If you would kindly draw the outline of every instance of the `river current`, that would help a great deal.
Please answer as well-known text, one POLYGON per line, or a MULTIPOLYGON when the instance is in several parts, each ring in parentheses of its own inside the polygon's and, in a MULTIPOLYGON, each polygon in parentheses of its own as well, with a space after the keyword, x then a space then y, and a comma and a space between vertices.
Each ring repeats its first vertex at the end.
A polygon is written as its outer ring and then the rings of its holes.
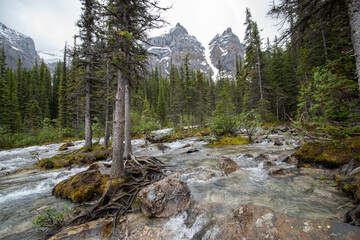
MULTIPOLYGON (((181 172, 183 181, 187 182, 190 189, 193 202, 197 204, 213 204, 216 208, 216 214, 211 216, 204 214, 194 217, 191 227, 184 223, 189 219, 188 212, 181 212, 173 217, 158 222, 167 234, 175 239, 190 239, 210 221, 226 218, 241 204, 251 204, 268 207, 274 210, 290 215, 313 219, 336 218, 340 220, 344 212, 352 206, 351 200, 332 185, 308 176, 297 174, 291 177, 277 178, 268 175, 269 169, 263 162, 256 162, 249 154, 256 156, 261 153, 267 154, 275 166, 292 170, 296 167, 275 160, 281 153, 291 155, 297 145, 297 140, 285 135, 271 135, 261 143, 239 146, 240 145, 211 147, 206 142, 196 138, 190 138, 163 144, 169 148, 163 152, 157 148, 155 144, 151 144, 144 149, 144 139, 133 140, 133 151, 136 156, 146 155, 155 156, 166 163, 174 166, 173 171, 181 172), (217 162, 224 156, 229 157, 240 165, 241 169, 226 176, 221 176, 217 168, 217 162), (274 146, 274 138, 280 138, 283 143, 283 146, 274 146), (188 154, 189 149, 197 150, 188 154)), ((0 206, 0 239, 44 239, 43 234, 31 223, 35 218, 39 210, 50 205, 61 209, 66 205, 70 207, 76 206, 69 201, 56 198, 51 195, 52 189, 56 184, 85 169, 81 168, 50 170, 45 171, 37 169, 34 165, 37 160, 32 158, 30 153, 36 151, 40 158, 48 157, 56 155, 61 144, 50 144, 52 145, 37 146, 0 151, 0 206), (19 168, 29 168, 17 173, 13 173, 19 168)), ((77 141, 70 150, 80 148, 84 145, 84 141, 77 141)), ((208 234, 215 234, 217 230, 215 226, 208 234)), ((166 133, 166 130, 155 134, 166 133)))

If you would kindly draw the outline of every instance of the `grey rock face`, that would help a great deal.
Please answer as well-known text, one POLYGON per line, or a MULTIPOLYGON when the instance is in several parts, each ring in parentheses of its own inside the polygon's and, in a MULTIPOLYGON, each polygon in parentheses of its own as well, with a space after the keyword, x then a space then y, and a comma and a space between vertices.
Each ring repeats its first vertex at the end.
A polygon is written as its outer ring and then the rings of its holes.
POLYGON ((151 38, 149 41, 150 45, 146 45, 145 48, 147 48, 151 55, 149 57, 149 65, 152 69, 156 66, 161 67, 161 73, 166 76, 170 73, 171 62, 177 67, 181 66, 181 64, 186 55, 189 53, 189 58, 190 66, 191 70, 197 70, 199 69, 207 75, 209 74, 211 70, 210 66, 206 60, 205 53, 205 49, 201 43, 193 36, 189 35, 187 31, 183 26, 178 23, 176 26, 167 33, 161 36, 151 38))
POLYGON ((217 35, 211 40, 209 44, 210 52, 210 58, 213 65, 218 69, 218 63, 220 59, 222 69, 226 75, 231 75, 235 76, 236 70, 236 56, 239 56, 239 60, 244 60, 245 49, 244 45, 240 41, 238 37, 233 33, 231 28, 226 29, 221 35, 217 35))
POLYGON ((18 59, 20 58, 22 62, 24 67, 31 68, 35 63, 36 58, 39 62, 40 59, 36 51, 34 42, 31 38, 8 27, 1 23, 0 24, 0 48, 4 47, 6 58, 6 62, 7 66, 14 69, 17 67, 18 59))
POLYGON ((186 183, 179 180, 179 174, 174 174, 169 176, 142 189, 139 193, 139 200, 142 212, 147 216, 152 217, 169 217, 175 214, 180 210, 185 210, 190 207, 191 199, 191 194, 189 189, 186 183))

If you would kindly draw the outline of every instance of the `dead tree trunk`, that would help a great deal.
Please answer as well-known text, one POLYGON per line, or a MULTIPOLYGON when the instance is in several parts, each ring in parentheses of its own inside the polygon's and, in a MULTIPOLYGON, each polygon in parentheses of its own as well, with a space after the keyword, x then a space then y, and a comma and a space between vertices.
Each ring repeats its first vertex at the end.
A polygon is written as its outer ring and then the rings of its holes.
POLYGON ((128 77, 126 80, 125 78, 125 151, 124 155, 125 159, 130 159, 131 153, 132 155, 131 136, 131 117, 130 98, 130 85, 128 77))
POLYGON ((107 83, 106 88, 106 105, 105 128, 104 145, 105 148, 108 148, 108 144, 110 135, 110 99, 110 86, 109 71, 109 67, 107 62, 106 71, 106 79, 107 83))
POLYGON ((90 107, 91 109, 90 96, 90 65, 89 61, 86 65, 86 84, 85 89, 86 95, 85 114, 85 146, 92 148, 92 133, 91 118, 90 107))
POLYGON ((122 76, 120 68, 118 71, 118 84, 116 96, 116 108, 115 106, 116 112, 114 124, 113 141, 113 157, 111 169, 111 173, 110 178, 113 179, 125 176, 124 165, 124 161, 123 157, 124 149, 123 139, 124 135, 123 131, 124 129, 124 108, 125 82, 122 76))
POLYGON ((351 29, 351 33, 352 43, 354 49, 356 64, 356 68, 359 86, 359 91, 360 89, 360 0, 347 0, 348 12, 351 29))

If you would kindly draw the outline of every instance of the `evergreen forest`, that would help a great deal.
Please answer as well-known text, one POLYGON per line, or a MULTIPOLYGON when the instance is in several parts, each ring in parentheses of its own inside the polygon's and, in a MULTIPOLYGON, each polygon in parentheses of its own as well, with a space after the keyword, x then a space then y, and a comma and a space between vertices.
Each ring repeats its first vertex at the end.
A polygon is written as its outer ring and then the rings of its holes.
POLYGON ((119 73, 126 80, 130 103, 131 137, 143 134, 149 131, 166 127, 180 128, 184 126, 196 125, 210 128, 216 137, 228 134, 235 134, 244 121, 250 121, 251 116, 262 124, 293 120, 317 130, 319 135, 331 138, 348 137, 358 132, 360 127, 359 78, 356 63, 357 50, 352 37, 350 7, 343 1, 304 1, 283 1, 269 10, 269 15, 284 23, 288 26, 274 42, 262 38, 259 28, 249 9, 246 10, 245 35, 243 40, 246 50, 246 54, 243 60, 239 56, 236 60, 236 74, 232 77, 224 75, 219 61, 219 72, 212 75, 205 75, 201 70, 193 70, 189 61, 190 52, 185 56, 180 67, 172 65, 169 76, 162 76, 159 67, 149 70, 146 65, 146 52, 138 42, 146 42, 145 30, 164 25, 159 16, 155 16, 152 26, 145 26, 141 29, 135 29, 129 16, 128 30, 122 30, 114 15, 122 6, 115 5, 117 1, 109 1, 108 12, 112 11, 112 15, 106 15, 95 0, 89 1, 83 0, 83 14, 78 23, 80 44, 64 47, 64 61, 58 63, 54 73, 50 74, 49 69, 44 62, 36 62, 32 69, 25 69, 19 59, 16 69, 8 68, 5 63, 4 49, 0 50, 0 148, 29 145, 62 140, 66 138, 85 138, 86 132, 90 132, 90 140, 110 135, 114 114, 115 102, 119 73), (122 48, 122 52, 115 51, 122 48))

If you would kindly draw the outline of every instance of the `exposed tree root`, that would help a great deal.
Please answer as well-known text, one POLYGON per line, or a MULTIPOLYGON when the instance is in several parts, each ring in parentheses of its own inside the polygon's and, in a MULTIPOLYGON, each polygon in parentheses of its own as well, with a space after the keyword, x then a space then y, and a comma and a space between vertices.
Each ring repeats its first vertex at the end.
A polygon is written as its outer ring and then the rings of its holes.
MULTIPOLYGON (((131 154, 131 159, 125 161, 126 178, 110 180, 107 190, 97 202, 94 207, 83 214, 71 220, 66 226, 72 226, 81 224, 101 218, 106 218, 113 217, 113 230, 116 229, 117 225, 124 221, 124 219, 120 217, 125 215, 125 214, 134 210, 132 206, 137 197, 138 192, 146 186, 164 178, 166 175, 165 171, 170 167, 155 157, 149 157, 145 156, 136 158, 131 154)), ((101 164, 99 168, 103 174, 107 174, 110 167, 109 165, 101 164)))

